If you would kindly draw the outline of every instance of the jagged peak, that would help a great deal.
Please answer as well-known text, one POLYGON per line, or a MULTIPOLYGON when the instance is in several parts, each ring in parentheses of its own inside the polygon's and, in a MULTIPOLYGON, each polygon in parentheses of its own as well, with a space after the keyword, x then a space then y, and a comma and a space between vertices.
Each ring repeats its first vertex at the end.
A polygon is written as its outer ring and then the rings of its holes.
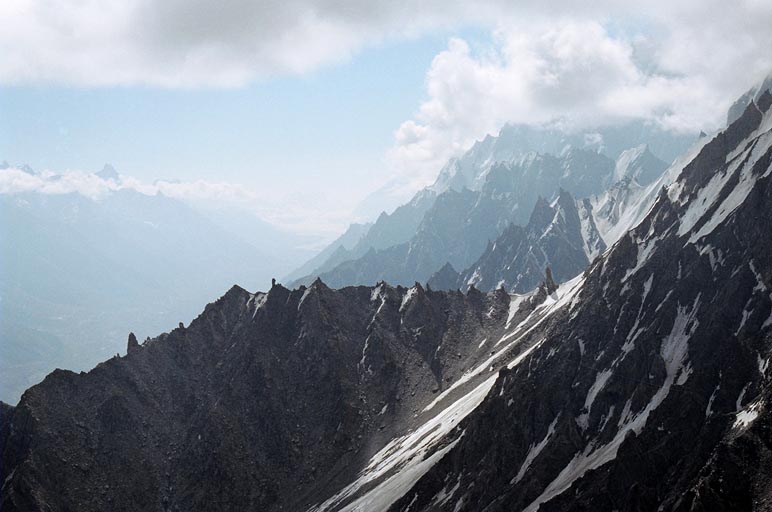
POLYGON ((537 199, 534 208, 535 211, 538 208, 551 208, 549 201, 543 196, 539 195, 537 199))
POLYGON ((565 210, 569 210, 576 209, 576 202, 572 194, 566 190, 561 187, 559 189, 558 196, 555 202, 556 206, 565 210))
POLYGON ((423 286, 419 282, 415 282, 415 284, 411 287, 406 289, 402 298, 400 307, 398 311, 403 311, 416 297, 421 298, 425 296, 425 292, 423 286))
POLYGON ((249 292, 240 286, 236 284, 233 284, 228 290, 221 298, 221 299, 233 296, 235 295, 248 294, 249 292))
POLYGON ((105 163, 103 167, 99 172, 95 173, 95 175, 105 180, 117 181, 121 178, 119 174, 111 164, 105 163))
POLYGON ((457 273, 456 269, 453 266, 450 262, 446 262, 440 269, 439 272, 446 272, 451 271, 449 272, 457 273))
POLYGON ((317 289, 329 289, 329 288, 322 280, 318 275, 315 280, 311 283, 310 288, 317 289))
POLYGON ((127 347, 127 354, 130 354, 134 352, 138 349, 140 348, 140 346, 136 337, 134 333, 130 332, 128 336, 127 347))
POLYGON ((539 196, 529 218, 527 225, 529 230, 534 231, 545 229, 554 218, 555 210, 545 198, 541 196, 539 196))

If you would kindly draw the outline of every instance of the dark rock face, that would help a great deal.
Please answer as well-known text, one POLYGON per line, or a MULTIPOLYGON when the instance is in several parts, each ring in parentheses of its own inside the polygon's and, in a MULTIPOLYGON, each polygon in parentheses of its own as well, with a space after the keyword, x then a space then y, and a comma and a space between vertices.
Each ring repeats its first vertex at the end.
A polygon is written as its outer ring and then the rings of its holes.
POLYGON ((546 269, 550 267, 557 282, 565 282, 582 272, 590 264, 589 257, 603 252, 605 246, 597 231, 591 216, 581 217, 575 201, 568 192, 561 190, 557 200, 552 206, 542 198, 538 200, 525 227, 510 225, 500 236, 490 243, 485 251, 477 261, 453 280, 447 269, 443 269, 443 274, 432 278, 429 282, 437 289, 467 289, 471 284, 484 291, 491 291, 500 287, 520 294, 534 289, 544 278, 546 269))
POLYGON ((127 344, 127 354, 128 354, 135 352, 138 348, 139 350, 139 344, 136 337, 134 333, 132 332, 133 333, 129 333, 127 344))
POLYGON ((384 285, 333 290, 318 281, 309 288, 290 291, 277 284, 269 293, 251 294, 236 286, 206 310, 186 328, 179 328, 139 345, 130 335, 128 356, 112 358, 86 374, 58 370, 27 391, 16 409, 2 405, 2 493, 1 510, 300 510, 320 501, 351 479, 368 458, 399 432, 419 421, 421 409, 487 351, 470 342, 502 331, 510 299, 504 294, 426 292, 419 284, 409 289, 384 285))
POLYGON ((738 120, 707 144, 684 170, 679 180, 660 195, 646 219, 589 268, 576 295, 534 330, 523 332, 521 342, 535 347, 522 361, 501 373, 483 403, 458 426, 454 445, 392 509, 397 510, 555 510, 768 510, 772 505, 772 433, 770 416, 772 340, 772 201, 772 170, 771 95, 749 106, 738 120))

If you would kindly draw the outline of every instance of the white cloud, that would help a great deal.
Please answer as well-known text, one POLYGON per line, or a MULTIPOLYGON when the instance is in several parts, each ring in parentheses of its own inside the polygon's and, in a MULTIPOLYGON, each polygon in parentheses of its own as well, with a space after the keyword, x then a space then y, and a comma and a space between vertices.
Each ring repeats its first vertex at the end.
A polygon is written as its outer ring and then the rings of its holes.
POLYGON ((122 176, 119 181, 103 179, 95 174, 79 171, 67 171, 60 173, 55 173, 48 170, 33 174, 15 167, 0 169, 0 194, 13 194, 31 192, 46 194, 65 194, 76 193, 95 200, 99 200, 118 190, 131 190, 148 195, 160 193, 173 198, 194 201, 219 201, 242 202, 256 200, 256 194, 240 185, 227 183, 214 183, 201 180, 190 182, 157 181, 151 185, 129 176, 122 176))
POLYGON ((726 108, 742 91, 772 69, 772 3, 750 2, 725 6, 718 2, 681 2, 675 7, 666 2, 643 2, 635 14, 642 17, 632 27, 620 28, 611 21, 619 11, 612 6, 596 5, 594 12, 577 13, 568 5, 564 17, 554 20, 542 15, 535 6, 527 20, 501 22, 489 47, 471 49, 469 42, 451 38, 446 50, 436 56, 426 76, 426 98, 412 119, 405 121, 395 132, 394 145, 389 155, 398 183, 425 185, 432 182, 443 163, 489 133, 495 134, 504 123, 559 124, 568 129, 613 124, 637 118, 650 121, 672 130, 684 132, 715 129, 723 122, 726 108))
POLYGON ((104 179, 95 174, 76 170, 57 172, 46 170, 34 174, 13 166, 1 166, 0 171, 0 194, 14 194, 33 193, 57 195, 66 194, 79 194, 96 201, 105 200, 111 194, 121 190, 130 190, 147 195, 160 194, 205 209, 233 209, 253 214, 277 228, 306 237, 314 243, 333 240, 344 229, 351 216, 351 205, 335 205, 340 202, 333 200, 326 204, 308 200, 314 191, 286 193, 274 190, 257 190, 240 184, 200 180, 190 181, 175 181, 157 180, 152 183, 146 183, 134 177, 121 174, 118 180, 104 179))
MULTIPOLYGON (((5 0, 0 3, 0 83, 61 83, 91 86, 145 84, 169 87, 212 86, 235 86, 279 74, 305 72, 331 62, 343 60, 364 47, 392 38, 415 35, 437 27, 506 25, 513 21, 533 25, 540 21, 592 20, 653 29, 660 41, 655 45, 657 62, 671 70, 690 74, 737 66, 738 56, 750 71, 770 61, 763 54, 769 47, 772 4, 767 0, 743 0, 728 2, 721 0, 644 0, 635 3, 601 0, 590 3, 560 0, 550 2, 536 1, 485 0, 477 2, 448 0, 231 0, 5 0)), ((552 41, 568 53, 599 49, 566 34, 566 41, 552 41)))
POLYGON ((0 83, 19 84, 49 82, 89 86, 145 84, 166 87, 237 86, 279 74, 306 72, 324 64, 344 60, 364 45, 377 43, 385 38, 420 33, 423 29, 452 22, 469 8, 456 6, 447 11, 439 0, 424 2, 362 2, 357 0, 148 0, 4 0, 0 5, 0 83))
MULTIPOLYGON (((393 171, 386 195, 403 198, 434 179, 442 163, 488 133, 496 132, 504 122, 544 123, 558 119, 570 125, 616 121, 626 117, 651 119, 673 129, 715 128, 730 100, 772 68, 772 3, 768 0, 642 0, 636 3, 600 0, 589 3, 572 0, 538 1, 487 0, 476 2, 457 0, 231 0, 5 0, 0 3, 0 84, 67 84, 81 86, 145 85, 167 87, 234 87, 284 74, 306 73, 330 63, 342 61, 366 47, 443 28, 478 27, 495 33, 488 47, 456 38, 435 59, 426 75, 426 98, 413 117, 398 128, 389 158, 393 171)), ((172 187, 166 192, 192 195, 213 193, 211 185, 172 187)), ((312 220, 326 219, 324 230, 336 225, 343 214, 331 207, 312 220)), ((258 197, 284 222, 288 211, 273 198, 258 197)), ((77 187, 100 187, 85 180, 77 187)), ((304 211, 304 204, 296 200, 298 211, 304 211)))

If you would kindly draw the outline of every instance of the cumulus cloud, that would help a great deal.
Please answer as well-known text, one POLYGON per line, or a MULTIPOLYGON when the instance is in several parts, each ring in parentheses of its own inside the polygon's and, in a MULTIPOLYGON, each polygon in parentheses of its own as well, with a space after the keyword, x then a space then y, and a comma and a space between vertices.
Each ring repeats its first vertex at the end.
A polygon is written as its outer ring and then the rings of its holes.
POLYGON ((345 59, 364 45, 376 43, 390 37, 416 34, 427 28, 450 23, 471 9, 460 4, 448 12, 440 1, 361 2, 357 0, 137 0, 7 0, 0 3, 0 18, 4 21, 0 34, 0 82, 16 84, 49 82, 91 86, 146 84, 167 87, 236 86, 279 74, 306 72, 324 64, 345 59))
POLYGON ((559 123, 569 128, 595 123, 614 123, 630 118, 645 119, 676 131, 717 128, 730 101, 772 68, 772 3, 768 0, 642 0, 637 2, 556 0, 552 1, 464 0, 184 0, 7 0, 0 2, 0 84, 63 84, 83 86, 147 85, 165 87, 235 87, 280 75, 306 73, 333 62, 339 62, 369 46, 419 35, 431 30, 476 27, 494 33, 490 43, 453 38, 434 60, 426 76, 426 99, 397 130, 389 159, 393 169, 389 195, 404 195, 432 181, 445 161, 506 122, 559 123))
MULTIPOLYGON (((768 49, 771 6, 767 0, 740 0, 734 3, 717 0, 643 0, 632 5, 611 0, 598 0, 590 4, 566 0, 536 1, 483 0, 476 2, 457 0, 227 0, 6 0, 0 3, 0 82, 17 84, 48 82, 94 86, 144 84, 169 87, 190 86, 235 86, 278 74, 302 73, 347 57, 364 47, 393 38, 416 35, 430 29, 475 25, 491 27, 515 21, 586 19, 654 29, 648 32, 659 40, 654 49, 658 64, 678 72, 696 72, 736 66, 739 57, 749 71, 769 62, 761 52, 768 49)), ((580 41, 568 39, 564 43, 578 44, 579 53, 590 49, 580 41)), ((616 51, 612 47, 594 49, 616 51)))
POLYGON ((473 49, 463 39, 451 39, 446 50, 436 56, 426 76, 426 98, 413 118, 406 121, 395 131, 394 145, 389 155, 400 183, 428 185, 448 158, 460 153, 488 133, 495 134, 504 123, 549 124, 572 130, 642 119, 672 131, 685 132, 716 129, 723 122, 726 108, 737 95, 772 68, 772 30, 772 13, 766 5, 749 3, 721 18, 722 7, 710 14, 712 2, 673 9, 661 4, 662 13, 655 10, 656 3, 649 2, 648 24, 637 23, 634 30, 622 30, 601 17, 576 14, 556 21, 536 15, 526 23, 514 21, 498 26, 491 46, 473 49), (739 44, 726 40, 729 34, 738 34, 739 44), (682 19, 694 20, 694 25, 678 23, 682 19))

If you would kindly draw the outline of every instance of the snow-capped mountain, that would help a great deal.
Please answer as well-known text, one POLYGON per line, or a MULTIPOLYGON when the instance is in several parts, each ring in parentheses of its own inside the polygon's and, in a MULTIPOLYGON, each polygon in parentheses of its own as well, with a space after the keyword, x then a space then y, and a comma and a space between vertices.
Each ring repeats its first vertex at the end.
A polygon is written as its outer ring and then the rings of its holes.
POLYGON ((120 175, 112 165, 108 163, 104 165, 102 169, 98 172, 94 174, 104 180, 110 180, 114 182, 120 181, 120 175))
MULTIPOLYGON (((464 187, 459 191, 451 188, 437 196, 425 213, 413 236, 405 243, 378 250, 372 248, 361 257, 346 261, 319 275, 325 283, 333 287, 375 283, 383 279, 392 284, 408 285, 417 282, 425 282, 447 262, 455 268, 465 269, 479 258, 491 241, 496 239, 510 224, 523 225, 527 223, 540 196, 554 200, 561 188, 579 196, 598 194, 613 180, 614 161, 595 151, 568 148, 559 156, 531 153, 515 161, 497 163, 485 174, 485 182, 477 192, 464 187)), ((313 278, 308 275, 306 282, 313 278)))
POLYGON ((614 173, 614 181, 618 182, 624 179, 633 179, 642 185, 647 185, 661 176, 668 166, 668 164, 656 157, 649 149, 648 145, 643 144, 636 147, 625 150, 619 156, 616 161, 614 173))
POLYGON ((539 127, 524 125, 505 125, 496 137, 488 135, 482 140, 477 142, 465 153, 460 157, 451 159, 441 170, 436 182, 429 188, 437 193, 441 193, 449 189, 459 190, 466 188, 477 191, 483 186, 488 172, 497 163, 519 159, 531 153, 559 155, 570 147, 600 152, 614 160, 620 159, 625 151, 632 147, 641 145, 642 140, 654 147, 654 152, 671 161, 689 145, 693 137, 688 135, 675 135, 653 126, 635 122, 625 125, 573 132, 549 126, 539 127))
POLYGON ((532 313, 498 343, 512 344, 513 353, 490 363, 493 368, 507 368, 487 382, 486 398, 435 448, 446 452, 390 509, 397 510, 635 510, 750 510, 772 499, 768 485, 772 470, 769 360, 772 355, 772 264, 768 224, 772 218, 772 95, 766 94, 750 105, 729 128, 704 144, 652 206, 650 212, 585 274, 555 291, 553 301, 532 313))
MULTIPOLYGON (((415 236, 424 216, 432 206, 437 196, 449 191, 462 192, 465 188, 479 193, 489 180, 489 174, 502 165, 523 167, 545 158, 568 161, 572 152, 575 157, 596 152, 616 162, 615 168, 609 171, 604 164, 598 169, 582 169, 582 162, 569 163, 566 169, 554 171, 573 173, 560 179, 562 186, 577 197, 597 194, 625 176, 637 177, 639 183, 644 184, 660 175, 666 166, 655 154, 669 162, 689 147, 696 135, 677 135, 646 123, 632 122, 624 125, 574 132, 548 126, 505 125, 497 136, 487 136, 459 157, 451 159, 440 171, 435 183, 417 194, 412 200, 391 214, 382 213, 371 229, 354 248, 340 249, 340 243, 334 242, 322 252, 327 256, 303 266, 302 271, 293 272, 286 280, 292 285, 308 284, 318 275, 328 280, 338 282, 330 273, 350 276, 338 283, 353 283, 373 284, 377 281, 365 267, 370 264, 376 264, 376 258, 369 252, 390 249, 389 253, 400 253, 395 247, 408 242, 415 236), (594 182, 589 188, 580 183, 568 183, 582 177, 587 172, 589 176, 600 171, 604 173, 600 190, 594 182), (352 261, 367 256, 359 267, 352 261), (361 277, 364 281, 352 280, 352 273, 361 277), (336 267, 345 262, 344 267, 333 273, 336 267)), ((555 198, 560 184, 551 183, 551 189, 532 180, 526 180, 517 188, 519 195, 516 199, 524 204, 520 206, 516 223, 524 226, 539 195, 555 198)), ((418 276, 405 276, 401 282, 412 283, 418 276)))
POLYGON ((17 407, 1 406, 0 449, 2 453, 0 504, 4 510, 306 510, 310 511, 645 510, 763 510, 772 498, 772 433, 770 361, 772 350, 772 216, 772 95, 764 94, 722 133, 702 139, 658 180, 623 215, 630 227, 582 274, 558 286, 548 274, 541 286, 529 294, 484 293, 472 287, 467 293, 379 285, 332 290, 319 281, 293 292, 278 284, 265 293, 250 293, 236 286, 189 324, 141 344, 131 335, 126 356, 112 358, 86 374, 58 370, 27 391, 17 407))

